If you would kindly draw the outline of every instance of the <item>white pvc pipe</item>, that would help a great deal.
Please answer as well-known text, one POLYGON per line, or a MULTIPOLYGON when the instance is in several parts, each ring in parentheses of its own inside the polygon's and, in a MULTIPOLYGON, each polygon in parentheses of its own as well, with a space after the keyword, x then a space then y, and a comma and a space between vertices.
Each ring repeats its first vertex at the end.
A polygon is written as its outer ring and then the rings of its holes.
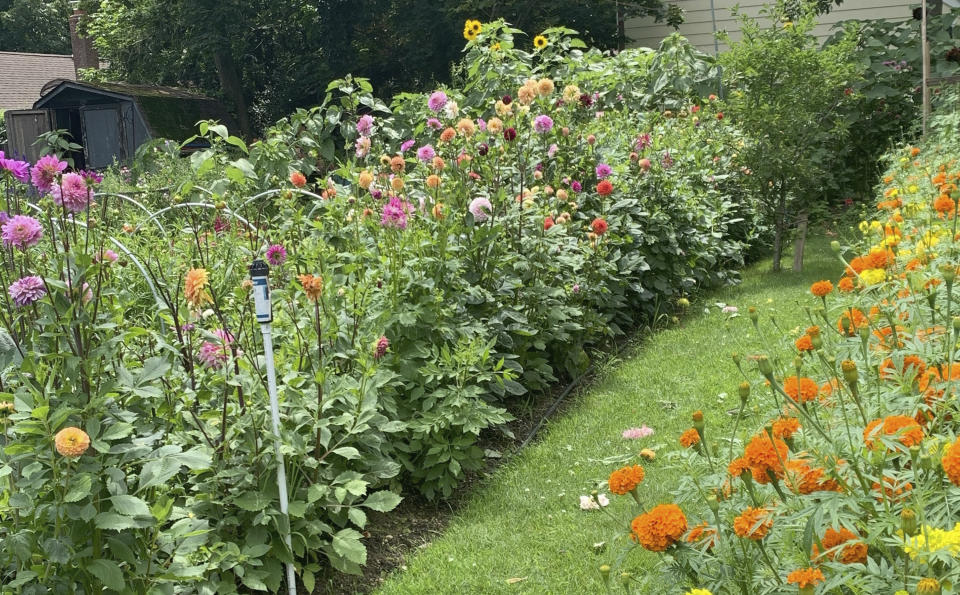
MULTIPOLYGON (((289 527, 288 502, 287 485, 284 460, 281 450, 281 444, 279 410, 272 338, 272 326, 269 322, 260 324, 262 332, 271 411, 272 429, 275 439, 275 450, 277 461, 277 480, 281 513, 288 517, 288 529, 289 527)), ((286 568, 288 591, 289 595, 297 595, 295 572, 293 563, 287 563, 286 568)), ((289 529, 284 538, 286 544, 292 553, 292 541, 289 529)))

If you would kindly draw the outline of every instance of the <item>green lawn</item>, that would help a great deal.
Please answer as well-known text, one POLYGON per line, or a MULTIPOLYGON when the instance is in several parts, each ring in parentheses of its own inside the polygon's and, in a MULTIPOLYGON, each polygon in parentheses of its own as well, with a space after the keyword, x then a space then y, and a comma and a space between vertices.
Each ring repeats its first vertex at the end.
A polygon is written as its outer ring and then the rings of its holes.
MULTIPOLYGON (((537 442, 511 460, 478 487, 441 537, 407 561, 407 569, 388 578, 377 594, 509 593, 602 593, 603 589, 597 567, 614 561, 619 548, 598 555, 593 544, 610 541, 617 532, 616 524, 600 511, 581 512, 577 502, 616 466, 600 462, 605 457, 637 452, 644 447, 658 448, 657 462, 644 463, 648 474, 640 489, 645 503, 668 501, 667 490, 676 483, 676 474, 659 466, 668 450, 678 449, 677 436, 690 425, 690 412, 703 409, 710 432, 729 430, 733 418, 724 412, 737 406, 737 384, 742 380, 729 355, 759 347, 746 314, 748 306, 758 306, 769 330, 771 315, 783 330, 808 325, 801 305, 816 305, 807 290, 811 282, 824 278, 835 279, 841 268, 823 239, 809 243, 804 273, 771 274, 769 262, 763 262, 745 272, 742 285, 714 292, 696 300, 682 323, 646 338, 603 373, 598 381, 576 398, 575 404, 543 430, 537 442), (621 438, 621 430, 646 423, 655 429, 655 436, 631 441, 621 438), (728 320, 716 305, 717 301, 739 307, 741 317, 728 320)), ((668 594, 684 592, 654 569, 659 557, 637 549, 623 563, 642 581, 646 593, 668 594)), ((610 512, 623 518, 633 510, 627 497, 611 496, 610 512)))

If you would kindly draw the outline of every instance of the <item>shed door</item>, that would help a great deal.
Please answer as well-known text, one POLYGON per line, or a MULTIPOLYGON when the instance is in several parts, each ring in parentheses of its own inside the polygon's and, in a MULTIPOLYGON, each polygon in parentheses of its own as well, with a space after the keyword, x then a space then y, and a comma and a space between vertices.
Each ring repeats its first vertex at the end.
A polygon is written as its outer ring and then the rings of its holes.
POLYGON ((5 112, 4 117, 7 129, 8 141, 8 156, 35 162, 42 154, 43 147, 33 145, 41 134, 52 131, 50 110, 13 110, 5 112))
POLYGON ((83 129, 83 142, 86 167, 92 169, 100 169, 112 165, 115 160, 122 163, 126 161, 128 157, 124 135, 124 128, 121 123, 121 108, 119 104, 105 106, 95 106, 81 108, 81 121, 83 129))

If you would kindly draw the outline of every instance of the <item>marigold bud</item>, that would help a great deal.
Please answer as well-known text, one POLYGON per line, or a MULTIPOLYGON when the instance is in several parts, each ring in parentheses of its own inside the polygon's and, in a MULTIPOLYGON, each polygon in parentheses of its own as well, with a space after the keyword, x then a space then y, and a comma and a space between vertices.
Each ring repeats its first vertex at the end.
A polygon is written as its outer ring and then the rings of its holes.
POLYGON ((772 364, 769 359, 766 355, 761 355, 757 357, 758 368, 762 374, 769 379, 773 377, 773 368, 772 364))
POLYGON ((852 385, 858 383, 858 371, 855 362, 848 360, 841 361, 841 368, 844 378, 847 383, 852 385))
POLYGON ((840 242, 836 240, 832 241, 831 241, 830 245, 832 250, 836 253, 840 253, 842 249, 840 242))
POLYGON ((755 307, 752 306, 748 308, 748 314, 751 321, 754 325, 757 325, 759 318, 759 314, 755 307))
POLYGON ((605 583, 609 583, 609 580, 611 569, 609 565, 604 564, 599 567, 599 571, 604 582, 605 583))
POLYGON ((940 271, 942 275, 944 280, 948 285, 953 283, 956 277, 956 269, 953 265, 945 264, 940 267, 940 271))
POLYGON ((810 337, 811 344, 815 350, 821 349, 823 345, 823 341, 821 336, 819 332, 809 335, 810 337))
POLYGON ((738 391, 741 403, 745 405, 750 395, 751 387, 749 382, 745 381, 739 384, 738 391))
POLYGON ((955 332, 960 332, 960 316, 953 318, 953 328, 955 332))
POLYGON ((739 366, 741 359, 741 357, 739 353, 734 352, 731 356, 732 359, 735 364, 739 366))
POLYGON ((621 585, 627 588, 629 587, 632 579, 632 573, 627 572, 623 572, 620 576, 621 585))
POLYGON ((910 508, 904 508, 901 513, 901 529, 905 535, 912 536, 917 535, 918 529, 915 512, 910 508))
POLYGON ((917 582, 916 593, 918 595, 941 595, 941 586, 939 582, 936 578, 924 578, 917 582))

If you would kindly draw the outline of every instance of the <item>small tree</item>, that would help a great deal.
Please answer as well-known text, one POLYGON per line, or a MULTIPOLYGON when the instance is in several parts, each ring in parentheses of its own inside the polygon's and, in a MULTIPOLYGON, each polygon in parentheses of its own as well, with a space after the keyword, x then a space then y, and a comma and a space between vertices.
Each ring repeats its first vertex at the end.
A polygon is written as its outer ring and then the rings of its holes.
POLYGON ((734 42, 724 33, 721 37, 731 49, 717 58, 724 67, 727 113, 753 141, 740 151, 740 161, 753 172, 749 177, 774 229, 773 270, 779 272, 786 233, 800 213, 825 207, 834 152, 842 143, 847 131, 839 107, 845 102, 856 99, 848 89, 861 69, 851 58, 856 42, 850 34, 834 45, 820 50, 813 32, 817 2, 803 1, 797 18, 791 21, 787 16, 797 3, 780 0, 776 5, 766 7, 760 14, 765 23, 740 14, 742 40, 734 42))

